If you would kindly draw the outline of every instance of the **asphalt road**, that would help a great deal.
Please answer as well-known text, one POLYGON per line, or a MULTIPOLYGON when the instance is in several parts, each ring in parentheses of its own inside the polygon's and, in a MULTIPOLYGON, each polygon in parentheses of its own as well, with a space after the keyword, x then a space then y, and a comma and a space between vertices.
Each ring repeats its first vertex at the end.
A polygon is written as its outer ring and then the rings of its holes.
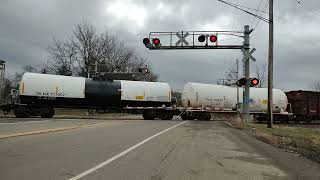
POLYGON ((167 121, 119 120, 71 120, 49 120, 42 122, 14 123, 14 127, 11 132, 8 123, 0 124, 0 135, 10 134, 40 130, 66 126, 82 126, 81 128, 53 132, 0 139, 0 179, 8 180, 15 179, 30 179, 34 180, 53 179, 100 179, 123 180, 141 179, 152 180, 186 179, 219 179, 231 180, 266 179, 311 179, 320 180, 320 165, 293 153, 286 152, 259 141, 242 131, 228 127, 224 122, 207 121, 167 121), (93 124, 95 126, 83 126, 93 124))

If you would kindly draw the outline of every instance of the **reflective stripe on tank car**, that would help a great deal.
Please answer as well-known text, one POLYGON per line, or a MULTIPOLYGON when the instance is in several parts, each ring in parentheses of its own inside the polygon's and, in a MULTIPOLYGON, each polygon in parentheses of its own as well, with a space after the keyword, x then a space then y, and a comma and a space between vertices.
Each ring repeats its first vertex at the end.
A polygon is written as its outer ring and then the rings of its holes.
POLYGON ((24 82, 22 82, 22 92, 20 93, 24 94, 24 90, 25 86, 24 88, 24 82))

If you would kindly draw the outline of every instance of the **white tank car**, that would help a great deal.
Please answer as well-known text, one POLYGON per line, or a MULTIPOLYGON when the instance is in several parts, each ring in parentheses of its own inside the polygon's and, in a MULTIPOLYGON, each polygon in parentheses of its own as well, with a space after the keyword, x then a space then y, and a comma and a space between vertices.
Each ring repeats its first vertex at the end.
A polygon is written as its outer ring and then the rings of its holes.
POLYGON ((51 97, 74 98, 85 98, 85 78, 81 77, 64 76, 58 75, 44 74, 34 73, 30 73, 26 72, 22 77, 19 88, 19 94, 26 96, 44 96, 51 97))
MULTIPOLYGON (((182 94, 182 103, 184 107, 199 108, 208 108, 211 110, 218 110, 222 111, 227 110, 231 110, 236 108, 237 98, 237 87, 232 87, 219 85, 196 83, 190 83, 185 84, 182 94)), ((267 112, 267 88, 250 88, 250 106, 252 112, 267 112)), ((278 89, 273 89, 273 112, 278 113, 283 112, 286 110, 288 102, 287 98, 285 94, 282 90, 278 89)), ((239 88, 239 100, 241 104, 242 102, 243 88, 239 88)))
POLYGON ((170 86, 166 83, 156 82, 154 82, 132 81, 121 80, 121 100, 134 101, 146 101, 167 102, 171 102, 171 90, 170 86))

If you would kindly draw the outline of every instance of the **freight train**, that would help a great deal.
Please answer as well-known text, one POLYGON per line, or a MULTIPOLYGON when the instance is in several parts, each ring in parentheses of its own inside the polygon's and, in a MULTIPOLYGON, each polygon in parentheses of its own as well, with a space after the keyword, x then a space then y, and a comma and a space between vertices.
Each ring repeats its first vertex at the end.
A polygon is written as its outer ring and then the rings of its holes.
MULTIPOLYGON (((22 77, 19 88, 19 103, 7 105, 1 108, 6 111, 12 109, 16 117, 23 118, 31 116, 40 116, 44 118, 49 118, 53 117, 55 113, 54 108, 69 108, 102 109, 114 109, 128 112, 141 113, 144 119, 149 119, 151 120, 156 118, 170 120, 175 115, 180 115, 183 120, 191 120, 195 119, 202 120, 211 120, 211 113, 219 113, 224 112, 235 113, 239 108, 241 112, 242 96, 242 88, 239 88, 239 97, 240 103, 237 105, 237 88, 218 85, 194 83, 187 83, 184 87, 182 95, 183 107, 177 107, 174 98, 172 98, 170 86, 166 83, 119 80, 106 80, 89 78, 55 75, 32 73, 25 73, 22 77)), ((265 118, 267 107, 267 90, 264 88, 251 88, 251 100, 250 98, 251 113, 260 119, 265 118)), ((274 89, 274 107, 273 111, 276 117, 287 117, 289 113, 285 111, 289 102, 284 92, 278 89, 274 89)))

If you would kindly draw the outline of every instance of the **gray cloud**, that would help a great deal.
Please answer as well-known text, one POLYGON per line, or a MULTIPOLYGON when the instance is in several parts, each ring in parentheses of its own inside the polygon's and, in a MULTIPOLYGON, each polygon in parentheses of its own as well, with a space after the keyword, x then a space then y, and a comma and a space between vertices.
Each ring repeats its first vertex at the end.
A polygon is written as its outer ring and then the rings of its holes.
MULTIPOLYGON (((73 25, 85 20, 95 25, 99 31, 107 30, 121 39, 126 41, 128 45, 135 48, 140 55, 148 58, 156 73, 160 74, 160 79, 166 81, 175 89, 182 89, 184 83, 189 81, 209 83, 214 83, 221 78, 231 62, 237 58, 241 58, 241 53, 237 50, 163 51, 150 51, 145 48, 141 41, 151 31, 212 30, 225 30, 242 30, 245 23, 255 27, 258 20, 233 8, 213 0, 177 0, 173 1, 167 0, 158 1, 142 0, 123 0, 119 1, 113 0, 101 1, 71 0, 67 1, 63 0, 27 0, 23 1, 13 0, 2 0, 0 8, 0 58, 7 60, 8 74, 12 74, 22 66, 28 64, 36 65, 45 62, 48 58, 46 50, 53 36, 62 39, 67 38, 72 32, 73 25)), ((275 78, 275 86, 286 90, 297 89, 306 89, 314 82, 319 79, 320 63, 318 59, 320 46, 320 37, 317 32, 320 26, 320 1, 316 0, 303 1, 304 7, 291 0, 275 1, 275 64, 274 68, 275 78)), ((260 22, 251 39, 252 47, 258 48, 254 56, 259 60, 251 65, 253 74, 255 66, 267 63, 268 47, 268 25, 264 22, 260 22)), ((258 7, 261 1, 239 0, 240 4, 254 8, 258 7)), ((265 10, 267 0, 262 0, 260 9, 265 10)), ((240 43, 232 39, 229 43, 240 43)), ((234 3, 238 0, 229 0, 234 3)))

